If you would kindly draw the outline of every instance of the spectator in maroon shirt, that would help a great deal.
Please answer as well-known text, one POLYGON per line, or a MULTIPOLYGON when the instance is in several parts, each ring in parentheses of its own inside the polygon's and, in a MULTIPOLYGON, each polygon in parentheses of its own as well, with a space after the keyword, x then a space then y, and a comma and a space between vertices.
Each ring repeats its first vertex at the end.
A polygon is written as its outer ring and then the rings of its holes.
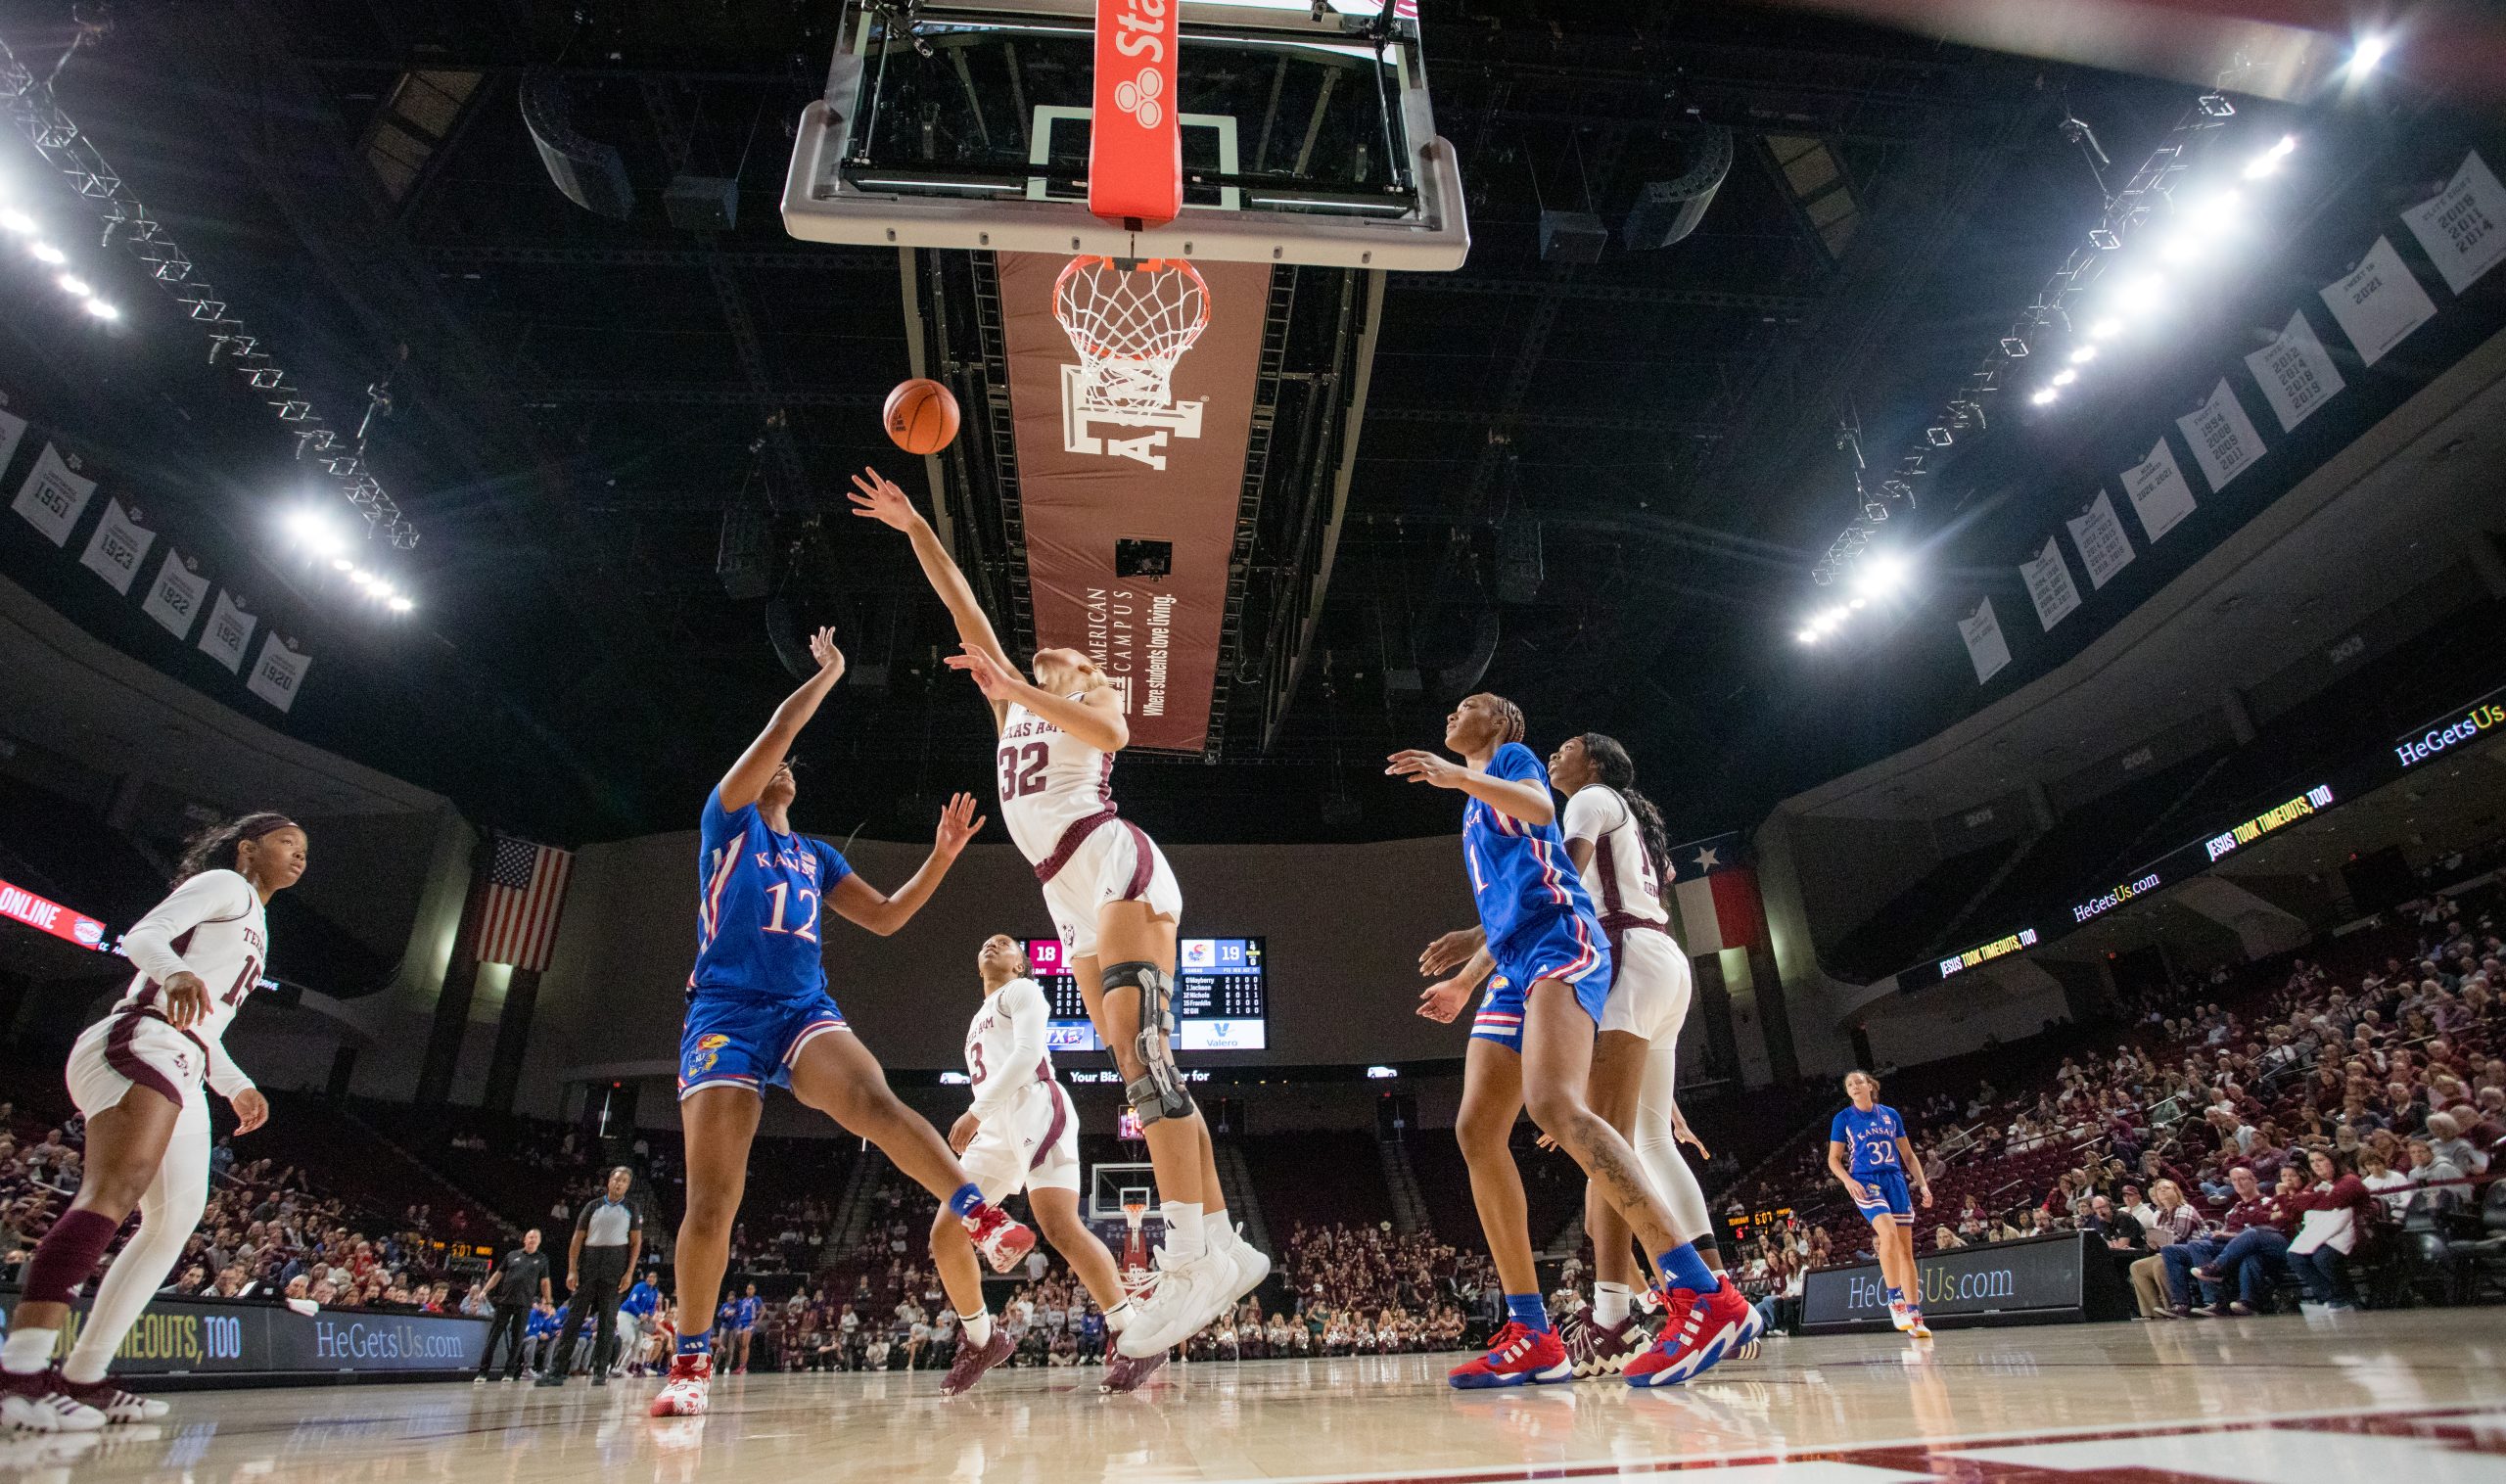
POLYGON ((2226 1269, 2214 1270, 2233 1243, 2251 1229, 2269 1229, 2275 1208, 2251 1168, 2240 1165, 2229 1172, 2234 1198, 2215 1232, 2160 1249, 2170 1291, 2177 1294, 2191 1294, 2194 1279, 2202 1281, 2204 1309, 2193 1311, 2214 1317, 2221 1312, 2222 1280, 2226 1269))
POLYGON ((2345 1263, 2376 1219, 2379 1207, 2375 1197, 2355 1174, 2347 1172, 2333 1151, 2314 1149, 2307 1156, 2316 1182, 2310 1188, 2289 1197, 2289 1204, 2301 1215, 2301 1227, 2286 1252, 2304 1288, 2306 1298, 2337 1310, 2354 1308, 2345 1263))

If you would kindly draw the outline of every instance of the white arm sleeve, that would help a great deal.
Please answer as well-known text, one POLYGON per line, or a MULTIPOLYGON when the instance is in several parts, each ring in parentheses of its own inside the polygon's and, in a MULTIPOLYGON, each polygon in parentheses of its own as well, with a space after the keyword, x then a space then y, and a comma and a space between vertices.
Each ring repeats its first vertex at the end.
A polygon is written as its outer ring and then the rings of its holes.
POLYGON ((211 1089, 230 1102, 243 1091, 254 1090, 255 1086, 235 1062, 219 1039, 209 1038, 205 1043, 208 1058, 206 1080, 211 1089))
POLYGON ((1040 988, 1030 978, 1012 981, 996 994, 995 1010, 1008 1024, 1012 1037, 1010 1049, 977 1094, 972 1108, 980 1121, 1003 1113, 1017 1094, 1031 1082, 1032 1070, 1045 1050, 1049 1008, 1040 988))
MULTIPOLYGON (((252 889, 242 876, 226 869, 203 872, 183 882, 122 937, 123 947, 130 960, 148 978, 162 984, 180 972, 197 972, 174 951, 172 942, 205 922, 232 920, 250 912, 252 889)), ((211 986, 212 994, 224 987, 211 986)))
POLYGON ((1595 841, 1615 822, 1614 799, 1604 801, 1611 791, 1595 784, 1579 790, 1567 800, 1560 822, 1564 839, 1595 841))

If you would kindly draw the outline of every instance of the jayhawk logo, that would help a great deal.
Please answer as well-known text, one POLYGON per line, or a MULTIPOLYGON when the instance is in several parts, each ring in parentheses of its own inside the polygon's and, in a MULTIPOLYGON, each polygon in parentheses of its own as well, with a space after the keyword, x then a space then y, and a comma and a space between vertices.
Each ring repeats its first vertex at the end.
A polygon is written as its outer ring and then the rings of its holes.
POLYGON ((712 1070, 717 1063, 719 1050, 729 1043, 729 1038, 724 1034, 713 1033, 699 1038, 687 1058, 686 1077, 692 1079, 712 1070))

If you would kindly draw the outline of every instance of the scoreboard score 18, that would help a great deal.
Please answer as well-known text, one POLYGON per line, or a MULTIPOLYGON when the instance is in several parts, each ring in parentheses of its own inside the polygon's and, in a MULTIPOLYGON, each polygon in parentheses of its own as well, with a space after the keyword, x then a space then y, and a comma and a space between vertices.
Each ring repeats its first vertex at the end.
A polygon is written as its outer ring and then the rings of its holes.
MULTIPOLYGON (((1267 988, 1263 938, 1187 938, 1180 941, 1176 991, 1177 1047, 1180 1051, 1267 1050, 1267 988)), ((1035 977, 1051 1005, 1050 1048, 1056 1051, 1102 1050, 1104 1043, 1095 1034, 1074 979, 1064 965, 1060 942, 1045 938, 1025 943, 1035 977)))

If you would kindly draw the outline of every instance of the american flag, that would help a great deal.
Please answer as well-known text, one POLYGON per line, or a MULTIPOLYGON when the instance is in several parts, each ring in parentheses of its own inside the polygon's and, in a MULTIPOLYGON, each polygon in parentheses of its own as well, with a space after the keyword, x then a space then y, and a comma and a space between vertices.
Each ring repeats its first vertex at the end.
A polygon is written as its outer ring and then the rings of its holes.
POLYGON ((572 853, 498 834, 486 889, 482 900, 476 957, 481 962, 509 964, 521 969, 541 970, 547 964, 571 868, 572 853))

